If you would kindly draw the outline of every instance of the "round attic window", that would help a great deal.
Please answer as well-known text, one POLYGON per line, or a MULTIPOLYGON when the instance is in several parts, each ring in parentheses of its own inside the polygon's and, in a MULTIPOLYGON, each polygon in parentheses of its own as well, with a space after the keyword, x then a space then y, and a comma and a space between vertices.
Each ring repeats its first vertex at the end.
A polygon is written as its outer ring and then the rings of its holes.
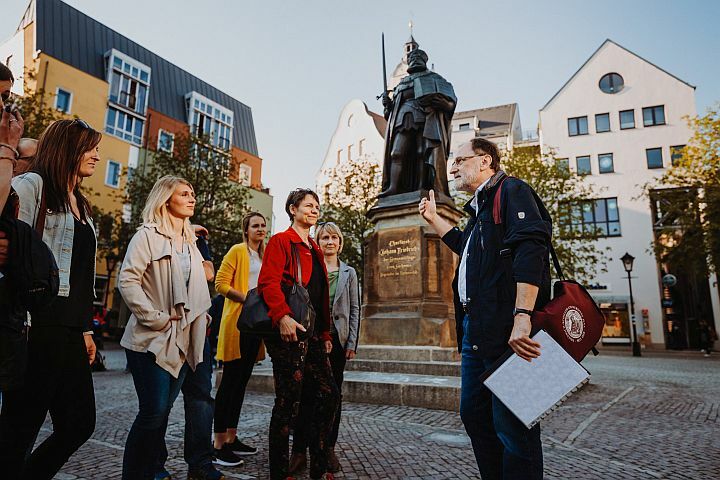
POLYGON ((610 94, 614 94, 619 92, 623 89, 624 85, 624 81, 622 76, 617 73, 608 73, 601 78, 599 82, 599 88, 605 93, 610 94))

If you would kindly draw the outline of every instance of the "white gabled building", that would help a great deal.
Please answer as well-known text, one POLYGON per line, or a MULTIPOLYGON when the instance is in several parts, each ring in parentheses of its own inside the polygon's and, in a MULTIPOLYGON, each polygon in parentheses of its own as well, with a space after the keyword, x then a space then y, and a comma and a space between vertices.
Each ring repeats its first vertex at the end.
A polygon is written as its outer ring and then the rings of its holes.
POLYGON ((380 115, 370 111, 365 103, 358 99, 354 99, 344 106, 339 116, 338 123, 332 136, 321 167, 316 175, 316 188, 319 194, 323 194, 328 180, 327 172, 343 163, 355 161, 362 158, 382 166, 386 120, 380 115))
POLYGON ((679 288, 670 289, 661 282, 664 266, 659 266, 651 249, 654 233, 655 211, 650 199, 643 195, 643 185, 661 176, 671 164, 675 147, 686 145, 692 134, 685 117, 695 116, 695 87, 608 39, 591 56, 539 112, 541 146, 545 152, 554 150, 556 158, 567 159, 570 168, 587 175, 587 181, 597 186, 599 199, 584 204, 573 222, 601 230, 603 235, 599 243, 601 248, 610 247, 611 252, 607 260, 607 273, 597 275, 590 292, 605 311, 607 320, 603 341, 607 343, 628 343, 630 339, 628 279, 620 259, 626 251, 635 257, 632 284, 639 340, 644 343, 668 347, 692 346, 698 319, 704 318, 719 323, 718 289, 711 281, 705 294, 706 308, 693 312, 679 311, 682 293, 679 288), (673 323, 682 329, 668 335, 673 323))

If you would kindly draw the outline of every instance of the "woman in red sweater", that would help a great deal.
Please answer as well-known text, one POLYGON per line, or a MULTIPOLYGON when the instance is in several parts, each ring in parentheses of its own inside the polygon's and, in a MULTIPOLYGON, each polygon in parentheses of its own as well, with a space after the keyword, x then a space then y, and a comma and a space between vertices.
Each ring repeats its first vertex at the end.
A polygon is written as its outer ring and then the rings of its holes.
POLYGON ((286 201, 285 209, 291 221, 290 228, 273 236, 267 245, 258 281, 258 291, 267 303, 273 324, 279 331, 279 339, 266 339, 266 348, 272 360, 276 395, 269 431, 269 459, 271 480, 284 480, 293 478, 288 476, 290 424, 297 413, 303 391, 313 399, 316 407, 311 413, 309 438, 311 459, 310 478, 330 480, 334 478, 327 465, 328 441, 339 399, 339 394, 333 379, 328 356, 332 348, 330 332, 329 287, 322 253, 318 246, 309 236, 310 228, 317 223, 319 212, 319 200, 316 193, 307 189, 296 189, 290 193, 286 201), (316 317, 313 332, 305 332, 305 328, 293 318, 282 287, 293 284, 297 267, 294 251, 298 253, 303 286, 307 289, 316 317))

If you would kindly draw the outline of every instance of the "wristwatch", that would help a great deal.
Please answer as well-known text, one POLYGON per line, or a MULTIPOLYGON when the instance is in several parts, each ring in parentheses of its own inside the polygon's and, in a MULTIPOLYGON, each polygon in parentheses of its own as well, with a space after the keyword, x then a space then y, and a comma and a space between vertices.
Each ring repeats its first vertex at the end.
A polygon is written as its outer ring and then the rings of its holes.
POLYGON ((531 310, 520 308, 515 307, 513 311, 513 318, 519 314, 527 314, 528 316, 532 316, 533 311, 531 310))

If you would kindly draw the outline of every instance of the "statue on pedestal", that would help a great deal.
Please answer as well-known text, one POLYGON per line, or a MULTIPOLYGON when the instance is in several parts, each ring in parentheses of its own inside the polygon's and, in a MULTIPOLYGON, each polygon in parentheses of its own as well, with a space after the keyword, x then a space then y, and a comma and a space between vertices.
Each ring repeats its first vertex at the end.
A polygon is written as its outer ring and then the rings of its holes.
POLYGON ((419 48, 407 53, 408 66, 407 71, 409 75, 403 78, 393 91, 392 99, 386 91, 382 96, 382 101, 385 108, 385 117, 388 121, 386 130, 382 190, 379 197, 386 197, 403 193, 433 189, 439 194, 449 195, 447 180, 447 162, 450 148, 451 122, 457 101, 452 85, 441 76, 427 68, 428 55, 419 48))

